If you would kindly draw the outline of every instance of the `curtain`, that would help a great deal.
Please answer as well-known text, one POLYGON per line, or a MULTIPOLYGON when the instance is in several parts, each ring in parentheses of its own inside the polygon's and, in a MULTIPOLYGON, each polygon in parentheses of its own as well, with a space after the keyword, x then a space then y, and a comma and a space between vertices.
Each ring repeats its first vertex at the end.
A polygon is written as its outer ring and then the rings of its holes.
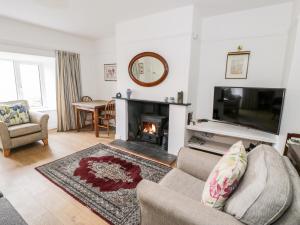
POLYGON ((56 83, 57 105, 57 120, 58 124, 57 129, 59 131, 66 131, 70 130, 75 129, 75 115, 72 103, 80 101, 81 94, 80 67, 80 56, 79 54, 62 51, 56 51, 56 70, 57 68, 56 77, 56 83))

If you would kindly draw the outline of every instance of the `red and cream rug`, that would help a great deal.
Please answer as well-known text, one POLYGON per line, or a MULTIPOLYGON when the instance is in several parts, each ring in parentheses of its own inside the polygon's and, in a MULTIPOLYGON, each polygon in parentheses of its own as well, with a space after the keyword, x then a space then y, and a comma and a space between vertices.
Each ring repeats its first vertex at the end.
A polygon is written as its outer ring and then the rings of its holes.
POLYGON ((136 192, 136 186, 143 178, 155 182, 159 182, 163 177, 171 168, 149 160, 136 156, 106 145, 99 144, 97 145, 36 168, 40 173, 97 214, 111 224, 120 225, 126 224, 134 225, 140 224, 140 212, 136 192))

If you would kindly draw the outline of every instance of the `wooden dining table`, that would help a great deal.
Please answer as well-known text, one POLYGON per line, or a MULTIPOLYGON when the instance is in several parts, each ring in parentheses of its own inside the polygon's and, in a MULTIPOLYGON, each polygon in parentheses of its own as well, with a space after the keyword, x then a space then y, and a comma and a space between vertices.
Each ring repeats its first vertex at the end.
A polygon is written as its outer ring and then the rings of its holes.
POLYGON ((72 103, 72 104, 74 108, 76 119, 76 128, 79 133, 81 125, 80 122, 80 112, 83 111, 87 112, 91 112, 93 113, 94 123, 94 128, 96 137, 99 137, 99 125, 98 127, 99 119, 99 115, 102 110, 104 110, 106 105, 108 101, 104 100, 93 100, 95 101, 87 102, 76 102, 72 103))

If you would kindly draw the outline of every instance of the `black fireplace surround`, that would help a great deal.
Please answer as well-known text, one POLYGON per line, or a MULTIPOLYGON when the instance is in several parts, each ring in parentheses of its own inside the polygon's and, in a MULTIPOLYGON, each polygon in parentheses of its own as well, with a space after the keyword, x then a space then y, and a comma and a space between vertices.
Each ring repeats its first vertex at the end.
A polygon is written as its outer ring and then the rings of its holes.
POLYGON ((156 102, 132 101, 128 100, 128 141, 139 141, 148 142, 162 147, 160 148, 167 151, 168 130, 169 112, 169 104, 158 103, 156 102))

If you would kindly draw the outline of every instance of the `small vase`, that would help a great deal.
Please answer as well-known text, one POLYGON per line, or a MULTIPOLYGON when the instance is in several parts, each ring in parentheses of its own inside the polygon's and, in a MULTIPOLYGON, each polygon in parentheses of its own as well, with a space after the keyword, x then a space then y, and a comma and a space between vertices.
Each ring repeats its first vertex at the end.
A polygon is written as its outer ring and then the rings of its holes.
POLYGON ((127 89, 126 94, 127 94, 127 98, 130 99, 132 92, 132 90, 131 89, 127 89))

